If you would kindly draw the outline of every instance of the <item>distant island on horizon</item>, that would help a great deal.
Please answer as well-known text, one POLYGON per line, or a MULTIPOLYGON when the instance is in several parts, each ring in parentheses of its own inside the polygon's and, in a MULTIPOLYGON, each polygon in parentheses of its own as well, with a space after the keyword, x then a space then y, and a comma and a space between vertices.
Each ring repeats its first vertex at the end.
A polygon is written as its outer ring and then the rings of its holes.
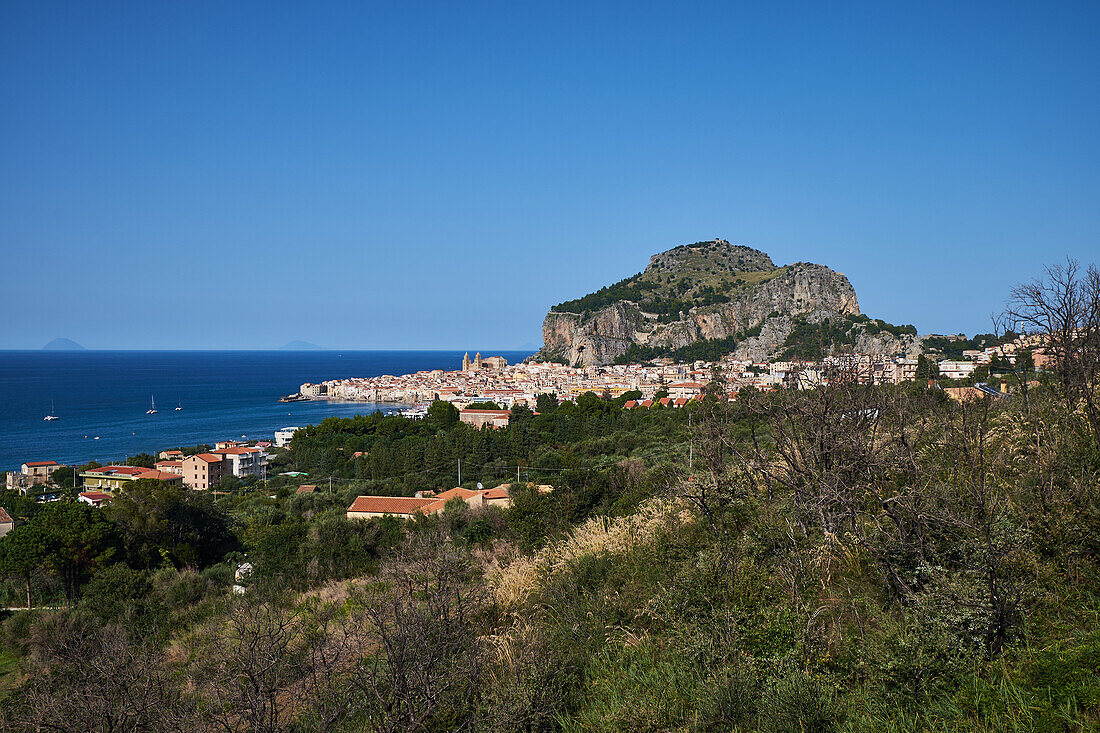
POLYGON ((307 341, 299 340, 293 340, 278 349, 280 350, 291 351, 316 351, 327 350, 326 348, 307 341))
POLYGON ((62 337, 58 337, 53 339, 42 347, 43 350, 86 351, 84 346, 70 339, 62 337))

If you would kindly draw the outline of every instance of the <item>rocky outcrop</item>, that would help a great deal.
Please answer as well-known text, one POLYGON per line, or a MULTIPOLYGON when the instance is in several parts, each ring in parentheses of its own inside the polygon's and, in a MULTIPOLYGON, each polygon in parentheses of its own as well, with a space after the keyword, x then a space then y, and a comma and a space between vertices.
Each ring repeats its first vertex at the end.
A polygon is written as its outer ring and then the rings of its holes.
POLYGON ((790 316, 817 313, 851 315, 860 314, 856 294, 847 277, 822 265, 802 263, 776 268, 767 254, 745 247, 736 247, 717 239, 718 245, 680 247, 652 257, 646 271, 626 281, 643 283, 634 287, 642 292, 675 285, 679 292, 704 293, 722 302, 694 305, 663 317, 646 310, 647 303, 621 299, 591 312, 550 311, 543 323, 544 348, 535 357, 574 364, 598 365, 611 363, 633 344, 676 350, 702 339, 727 339, 761 327, 761 334, 742 343, 744 353, 758 355, 761 360, 776 351, 791 330, 790 316))
POLYGON ((636 304, 628 301, 619 301, 583 318, 580 314, 551 312, 546 316, 543 326, 544 347, 539 353, 543 358, 573 364, 607 364, 626 351, 648 327, 648 319, 636 304))
MULTIPOLYGON (((774 315, 763 322, 759 334, 739 341, 732 353, 735 359, 752 362, 765 362, 781 357, 788 338, 795 329, 795 318, 789 315, 774 315)), ((903 355, 913 358, 922 353, 921 341, 916 335, 904 334, 897 336, 889 332, 880 330, 876 333, 869 333, 872 327, 862 323, 854 323, 849 327, 852 339, 850 350, 859 354, 903 355)), ((837 316, 836 312, 820 310, 797 316, 806 323, 817 324, 837 316)))

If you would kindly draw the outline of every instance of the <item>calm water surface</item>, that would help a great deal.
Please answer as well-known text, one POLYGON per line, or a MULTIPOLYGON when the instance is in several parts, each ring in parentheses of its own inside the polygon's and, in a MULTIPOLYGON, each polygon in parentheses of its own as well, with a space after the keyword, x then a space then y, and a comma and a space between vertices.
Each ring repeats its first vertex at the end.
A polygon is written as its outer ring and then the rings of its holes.
MULTIPOLYGON (((459 370, 463 352, 441 351, 375 351, 259 352, 255 351, 183 352, 86 351, 80 352, 0 351, 0 470, 16 468, 25 461, 48 460, 71 463, 95 460, 105 463, 139 453, 234 438, 271 439, 275 430, 285 426, 313 424, 328 416, 348 416, 395 408, 391 405, 316 402, 278 404, 278 397, 297 391, 300 384, 338 378, 402 374, 429 369, 459 370), (155 398, 158 414, 146 415, 151 397, 155 398), (49 423, 41 419, 51 410, 61 419, 49 423)), ((515 364, 531 352, 496 352, 515 364)))

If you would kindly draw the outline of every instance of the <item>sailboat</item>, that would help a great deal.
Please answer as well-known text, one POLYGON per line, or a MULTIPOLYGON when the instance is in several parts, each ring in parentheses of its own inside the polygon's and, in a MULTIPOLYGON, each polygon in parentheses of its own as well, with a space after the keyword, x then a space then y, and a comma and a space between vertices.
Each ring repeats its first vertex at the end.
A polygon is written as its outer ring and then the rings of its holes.
POLYGON ((42 419, 45 421, 52 421, 57 420, 60 418, 54 414, 54 404, 51 399, 51 409, 49 413, 42 419))
POLYGON ((180 400, 178 400, 178 403, 176 409, 175 407, 175 411, 182 411, 182 405, 180 400))
POLYGON ((158 412, 155 405, 155 401, 151 395, 151 408, 145 413, 151 415, 158 412))

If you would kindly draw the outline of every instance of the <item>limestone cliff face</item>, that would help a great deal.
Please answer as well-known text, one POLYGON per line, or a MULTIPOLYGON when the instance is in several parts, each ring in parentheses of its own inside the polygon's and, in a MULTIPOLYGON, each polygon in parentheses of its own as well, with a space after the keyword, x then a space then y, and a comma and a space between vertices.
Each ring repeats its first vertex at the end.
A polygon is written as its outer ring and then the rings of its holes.
MULTIPOLYGON (((735 359, 752 362, 765 362, 781 356, 787 339, 795 329, 795 319, 788 315, 773 315, 764 321, 758 334, 739 341, 732 353, 735 359)), ((867 333, 865 326, 854 324, 852 328, 854 339, 851 350, 859 354, 903 355, 914 358, 923 352, 921 341, 916 335, 903 334, 898 337, 889 332, 867 333)), ((799 314, 800 318, 807 323, 819 324, 826 319, 836 318, 836 312, 819 310, 806 314, 799 314)))
POLYGON ((607 364, 625 352, 639 330, 645 328, 647 319, 637 305, 628 301, 619 301, 583 318, 580 314, 549 312, 546 317, 543 326, 544 347, 541 353, 548 358, 563 359, 572 364, 607 364))
POLYGON ((774 337, 760 342, 750 350, 755 354, 769 346, 773 352, 791 330, 788 316, 817 313, 859 315, 857 296, 846 276, 821 265, 802 263, 777 268, 764 253, 718 241, 680 247, 653 257, 646 271, 587 297, 558 306, 546 316, 543 326, 544 348, 536 357, 589 365, 609 364, 634 344, 675 350, 702 339, 726 339, 783 318, 770 329, 774 337), (633 297, 612 300, 619 293, 633 297))

